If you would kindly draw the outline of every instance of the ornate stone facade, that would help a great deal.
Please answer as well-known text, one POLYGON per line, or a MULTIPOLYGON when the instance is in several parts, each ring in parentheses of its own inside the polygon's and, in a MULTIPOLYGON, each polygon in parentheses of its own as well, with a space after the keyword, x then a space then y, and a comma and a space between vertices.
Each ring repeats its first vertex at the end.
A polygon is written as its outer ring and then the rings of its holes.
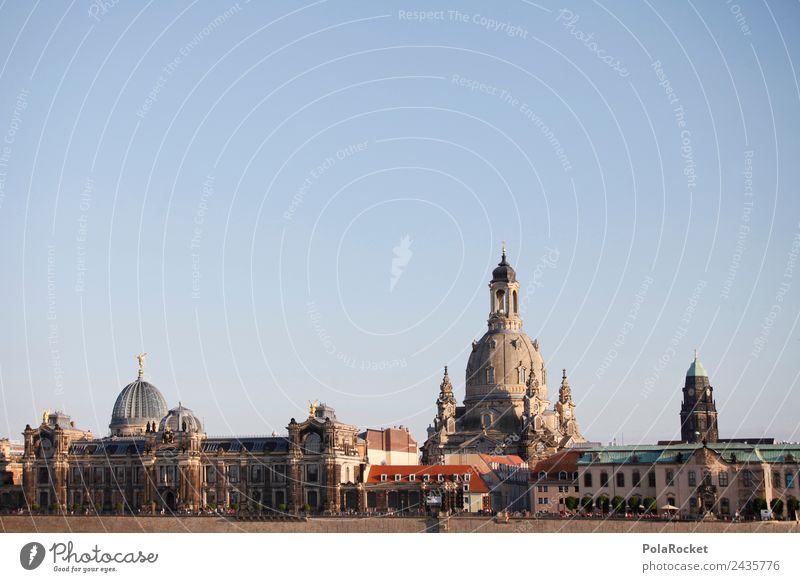
POLYGON ((345 500, 345 490, 354 488, 365 470, 365 457, 360 451, 357 427, 337 421, 334 409, 324 405, 311 407, 308 418, 288 423, 288 436, 238 437, 214 438, 206 434, 197 416, 182 404, 166 412, 162 418, 151 418, 153 410, 160 410, 163 397, 156 387, 143 381, 140 369, 139 379, 124 388, 113 410, 110 436, 96 439, 91 432, 79 430, 63 412, 45 413, 39 427, 26 426, 21 460, 23 503, 33 510, 125 512, 194 511, 202 508, 251 509, 273 508, 290 512, 309 511, 339 512, 345 500))
POLYGON ((423 462, 430 464, 446 462, 447 455, 464 453, 515 454, 530 462, 585 441, 578 428, 571 390, 564 370, 558 401, 553 409, 548 399, 547 370, 540 352, 538 340, 531 340, 523 330, 523 322, 520 316, 519 285, 514 268, 508 263, 504 248, 500 262, 494 270, 489 284, 490 306, 488 330, 480 340, 473 342, 467 366, 464 405, 458 406, 446 367, 437 402, 437 414, 428 430, 428 439, 423 447, 423 462))

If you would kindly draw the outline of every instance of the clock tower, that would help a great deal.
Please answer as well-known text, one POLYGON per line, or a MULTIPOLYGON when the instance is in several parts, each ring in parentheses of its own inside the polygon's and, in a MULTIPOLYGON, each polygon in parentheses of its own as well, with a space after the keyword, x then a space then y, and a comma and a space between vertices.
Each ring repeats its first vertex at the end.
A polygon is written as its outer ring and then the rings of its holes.
POLYGON ((681 440, 690 443, 702 442, 707 443, 713 443, 719 440, 717 413, 715 402, 713 398, 713 388, 710 384, 707 372, 699 360, 695 350, 695 357, 687 372, 683 392, 683 400, 680 414, 681 422, 681 440))

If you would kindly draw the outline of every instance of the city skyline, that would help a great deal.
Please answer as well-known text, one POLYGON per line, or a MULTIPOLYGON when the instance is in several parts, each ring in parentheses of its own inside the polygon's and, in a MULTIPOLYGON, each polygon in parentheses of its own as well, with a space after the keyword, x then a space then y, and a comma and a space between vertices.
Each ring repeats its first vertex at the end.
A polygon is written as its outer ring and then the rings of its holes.
POLYGON ((287 418, 304 416, 308 400, 327 401, 346 422, 366 428, 406 425, 421 443, 432 420, 443 368, 448 365, 457 401, 463 401, 470 346, 486 332, 486 286, 504 240, 520 281, 520 311, 527 333, 538 342, 551 376, 567 368, 583 435, 590 441, 644 443, 680 438, 681 386, 696 348, 714 385, 721 438, 760 436, 799 441, 796 414, 800 304, 795 270, 800 247, 800 128, 796 7, 785 5, 667 3, 617 7, 582 1, 566 7, 550 3, 394 5, 320 1, 305 5, 190 2, 157 6, 112 2, 53 9, 14 3, 3 5, 0 113, 0 242, 4 248, 0 350, 0 435, 19 440, 21 427, 38 419, 43 408, 62 409, 80 425, 106 435, 109 412, 119 391, 137 376, 134 355, 149 352, 146 374, 173 406, 180 401, 200 415, 213 435, 284 432, 287 418))

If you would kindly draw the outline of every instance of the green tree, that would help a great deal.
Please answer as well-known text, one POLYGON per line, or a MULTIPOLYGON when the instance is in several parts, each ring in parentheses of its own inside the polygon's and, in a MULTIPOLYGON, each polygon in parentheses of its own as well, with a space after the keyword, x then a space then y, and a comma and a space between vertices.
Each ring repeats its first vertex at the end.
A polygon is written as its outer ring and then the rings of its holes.
POLYGON ((579 503, 579 498, 572 496, 568 496, 565 500, 565 504, 567 509, 571 511, 575 511, 578 507, 579 503))
POLYGON ((645 509, 645 513, 652 513, 656 512, 657 508, 657 503, 655 498, 650 497, 646 497, 643 502, 645 509))
POLYGON ((797 513, 800 508, 800 500, 793 497, 789 497, 787 501, 787 510, 789 519, 797 519, 797 513))
POLYGON ((609 502, 609 498, 605 495, 600 495, 596 500, 596 507, 601 510, 602 513, 608 513, 610 505, 609 502))
POLYGON ((628 501, 628 505, 634 514, 638 514, 640 511, 641 500, 640 496, 636 495, 632 495, 628 501))
POLYGON ((751 505, 753 512, 757 514, 762 510, 767 510, 767 501, 763 498, 755 498, 751 500, 751 505))
POLYGON ((591 496, 587 495, 586 495, 582 498, 581 503, 581 505, 585 512, 590 512, 594 503, 594 502, 591 496))
POLYGON ((618 495, 613 498, 611 503, 614 510, 614 512, 618 513, 623 511, 626 505, 626 501, 624 497, 618 495))
POLYGON ((784 503, 782 499, 773 499, 770 503, 771 509, 774 515, 778 516, 782 515, 784 507, 784 503))

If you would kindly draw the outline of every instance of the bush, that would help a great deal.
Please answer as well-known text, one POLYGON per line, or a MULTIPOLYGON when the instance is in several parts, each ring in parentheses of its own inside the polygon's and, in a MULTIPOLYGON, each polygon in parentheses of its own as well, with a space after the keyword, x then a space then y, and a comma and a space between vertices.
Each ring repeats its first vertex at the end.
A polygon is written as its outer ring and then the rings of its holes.
POLYGON ((771 508, 774 515, 778 516, 782 515, 784 507, 784 503, 782 499, 773 499, 770 503, 771 508))
POLYGON ((283 511, 281 512, 286 511, 287 507, 288 506, 284 503, 280 503, 282 504, 278 504, 278 510, 283 511))
POLYGON ((753 513, 758 514, 762 510, 767 510, 767 501, 763 498, 756 498, 751 500, 750 505, 753 513))
POLYGON ((657 511, 657 504, 656 499, 650 497, 644 498, 643 504, 645 508, 645 513, 653 513, 657 511))
POLYGON ((796 519, 797 513, 800 508, 800 501, 794 497, 790 497, 787 501, 787 505, 788 517, 791 519, 796 519))
POLYGON ((634 514, 638 514, 640 511, 640 505, 642 504, 640 496, 636 495, 632 495, 628 501, 628 505, 631 510, 634 514))
POLYGON ((311 506, 307 503, 303 505, 303 510, 307 512, 310 512, 311 510, 311 506))
POLYGON ((567 509, 571 511, 575 511, 578 507, 579 503, 579 499, 573 496, 570 496, 565 499, 565 505, 567 509))
POLYGON ((610 505, 609 502, 609 498, 604 495, 600 495, 596 500, 596 507, 604 513, 608 513, 610 505))
POLYGON ((581 501, 581 505, 585 511, 590 512, 594 503, 594 502, 591 496, 587 495, 583 497, 581 501))
POLYGON ((612 505, 615 512, 622 512, 626 505, 626 501, 624 497, 620 496, 615 496, 612 500, 612 505))

